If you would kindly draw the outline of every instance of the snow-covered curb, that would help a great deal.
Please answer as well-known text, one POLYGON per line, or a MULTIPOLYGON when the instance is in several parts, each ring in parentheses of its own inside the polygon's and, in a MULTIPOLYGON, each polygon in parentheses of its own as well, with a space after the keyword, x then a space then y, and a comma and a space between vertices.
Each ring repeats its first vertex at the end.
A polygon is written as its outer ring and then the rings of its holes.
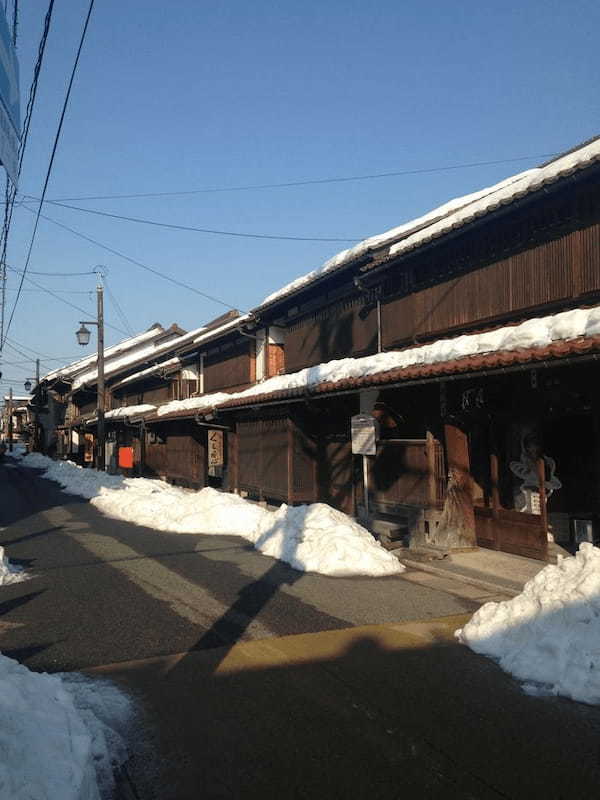
POLYGON ((75 674, 51 675, 34 673, 15 661, 0 654, 0 797, 12 800, 97 800, 112 797, 114 769, 124 763, 127 757, 125 742, 122 735, 132 715, 133 707, 128 697, 110 683, 91 679, 75 674))
POLYGON ((0 546, 0 586, 2 586, 17 583, 27 579, 29 576, 24 572, 22 568, 11 564, 9 560, 5 555, 4 547, 0 546))
POLYGON ((156 480, 112 476, 89 469, 84 469, 70 462, 57 462, 37 453, 25 457, 22 465, 46 469, 44 477, 57 481, 67 492, 87 498, 106 515, 141 525, 175 533, 235 534, 251 542, 255 548, 265 554, 286 562, 297 569, 332 576, 381 576, 398 574, 404 570, 397 558, 375 541, 371 534, 348 516, 322 503, 293 507, 284 504, 277 511, 270 511, 235 495, 205 488, 198 492, 187 491, 156 480))
POLYGON ((509 601, 484 604, 455 636, 476 652, 496 659, 504 670, 525 682, 525 690, 531 693, 561 695, 590 704, 600 704, 600 549, 584 542, 575 556, 561 559, 557 565, 548 565, 526 584, 522 593, 509 601))

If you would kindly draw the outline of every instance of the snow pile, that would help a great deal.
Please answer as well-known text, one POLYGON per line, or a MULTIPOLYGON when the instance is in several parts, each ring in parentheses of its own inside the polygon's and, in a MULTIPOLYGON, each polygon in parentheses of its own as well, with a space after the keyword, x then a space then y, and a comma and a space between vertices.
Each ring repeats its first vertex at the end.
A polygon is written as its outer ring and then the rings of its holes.
POLYGON ((462 335, 399 351, 388 351, 368 356, 335 360, 288 374, 275 376, 242 391, 228 394, 220 393, 210 394, 184 401, 172 401, 158 408, 159 415, 188 408, 212 408, 225 402, 274 392, 308 388, 322 383, 361 378, 413 366, 441 363, 479 354, 541 348, 558 341, 600 335, 600 306, 592 308, 581 308, 532 319, 516 325, 509 325, 486 332, 462 335))
POLYGON ((69 493, 81 496, 87 499, 97 496, 103 488, 123 488, 124 478, 118 475, 111 475, 91 469, 85 469, 70 461, 55 461, 39 453, 32 453, 24 457, 22 462, 23 466, 45 470, 44 477, 57 482, 69 493))
POLYGON ((20 567, 11 564, 5 554, 4 548, 0 545, 0 586, 8 585, 26 580, 28 576, 26 574, 20 567))
POLYGON ((46 468, 45 477, 59 482, 67 492, 88 498, 100 510, 108 516, 160 530, 179 533, 234 534, 248 540, 261 552, 288 563, 300 571, 309 571, 331 576, 360 575, 382 576, 400 573, 404 568, 396 558, 382 547, 366 530, 348 516, 322 503, 296 507, 282 506, 273 512, 232 494, 222 493, 207 487, 197 493, 171 486, 158 480, 112 476, 89 469, 84 469, 70 462, 56 462, 36 454, 25 458, 24 465, 46 468))
POLYGON ((120 732, 124 730, 132 713, 131 701, 113 685, 79 676, 39 674, 0 654, 0 753, 0 797, 15 800, 29 798, 37 800, 93 800, 112 797, 114 768, 125 762, 127 756, 125 744, 120 732))
POLYGON ((126 479, 124 483, 124 491, 104 490, 92 500, 93 504, 108 515, 139 524, 179 533, 234 534, 248 540, 262 553, 284 561, 300 571, 309 571, 331 576, 360 575, 382 576, 399 573, 404 569, 396 558, 382 547, 367 531, 346 515, 322 503, 296 507, 282 506, 273 512, 232 494, 222 493, 208 487, 194 493, 172 487, 160 482, 141 479, 126 479))
POLYGON ((600 705, 600 550, 589 543, 583 543, 575 556, 562 559, 557 565, 549 565, 528 582, 520 595, 508 601, 497 603, 487 603, 478 610, 464 628, 456 632, 457 638, 476 652, 497 659, 502 668, 526 683, 525 689, 531 693, 562 695, 581 702, 600 705))

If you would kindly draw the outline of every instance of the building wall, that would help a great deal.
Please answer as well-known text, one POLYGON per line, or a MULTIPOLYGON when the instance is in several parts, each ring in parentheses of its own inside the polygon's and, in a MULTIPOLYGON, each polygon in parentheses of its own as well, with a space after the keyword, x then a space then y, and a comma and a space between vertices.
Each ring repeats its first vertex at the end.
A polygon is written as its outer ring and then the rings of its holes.
POLYGON ((305 367, 350 355, 359 356, 377 352, 377 316, 376 307, 372 299, 356 296, 333 304, 325 308, 308 314, 292 324, 286 331, 285 340, 285 368, 288 373, 296 371, 305 367))
POLYGON ((207 351, 204 362, 204 393, 233 390, 249 385, 253 379, 252 375, 254 344, 253 340, 246 338, 207 351))
POLYGON ((286 372, 290 372, 330 360, 377 352, 377 297, 381 303, 381 333, 383 350, 411 345, 417 339, 425 340, 598 300, 600 296, 600 187, 596 177, 505 213, 463 232, 447 237, 412 255, 408 255, 378 274, 366 272, 362 279, 371 289, 359 294, 349 275, 332 276, 328 285, 308 288, 299 298, 286 332, 285 343, 286 372), (332 298, 345 292, 349 296, 342 300, 332 298))

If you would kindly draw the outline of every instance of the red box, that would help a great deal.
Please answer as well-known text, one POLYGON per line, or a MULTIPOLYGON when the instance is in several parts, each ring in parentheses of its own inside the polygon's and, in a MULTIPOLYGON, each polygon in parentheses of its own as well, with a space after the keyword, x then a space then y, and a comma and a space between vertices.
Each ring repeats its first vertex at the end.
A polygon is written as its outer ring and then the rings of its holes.
POLYGON ((131 469, 134 465, 134 451, 133 447, 120 447, 119 450, 118 463, 120 468, 127 468, 131 469))

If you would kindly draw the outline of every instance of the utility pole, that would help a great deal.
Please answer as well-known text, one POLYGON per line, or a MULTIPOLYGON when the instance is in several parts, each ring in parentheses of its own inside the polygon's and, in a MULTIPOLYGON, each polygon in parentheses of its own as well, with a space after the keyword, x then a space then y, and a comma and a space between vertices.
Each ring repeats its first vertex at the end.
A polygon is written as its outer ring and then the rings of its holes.
POLYGON ((98 360, 97 397, 97 431, 98 437, 97 460, 97 470, 105 470, 105 422, 104 418, 105 408, 104 354, 104 319, 103 296, 103 285, 99 282, 97 288, 97 306, 98 328, 98 360))
POLYGON ((8 412, 8 429, 9 447, 9 451, 12 452, 13 450, 13 390, 11 386, 9 391, 8 412))
POLYGON ((81 328, 76 333, 78 343, 83 346, 88 345, 90 338, 90 332, 85 326, 86 324, 98 326, 97 372, 97 432, 96 455, 96 469, 105 470, 105 391, 104 368, 104 318, 103 287, 100 280, 97 286, 97 321, 80 321, 81 328))
POLYGON ((34 426, 33 449, 35 451, 40 451, 39 432, 39 403, 40 399, 39 394, 40 372, 40 361, 38 357, 36 360, 36 393, 35 395, 36 401, 34 405, 34 426))

